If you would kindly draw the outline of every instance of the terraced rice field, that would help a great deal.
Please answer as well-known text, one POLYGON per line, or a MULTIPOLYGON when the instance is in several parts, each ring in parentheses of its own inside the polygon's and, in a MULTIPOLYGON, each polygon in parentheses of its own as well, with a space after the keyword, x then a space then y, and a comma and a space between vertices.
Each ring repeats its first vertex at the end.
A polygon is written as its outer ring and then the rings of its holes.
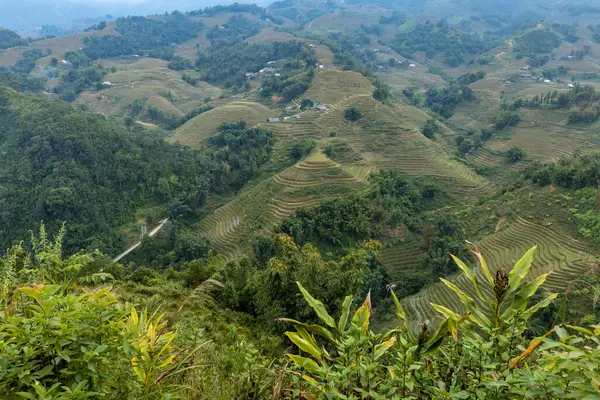
POLYGON ((372 94, 374 88, 371 82, 358 73, 349 71, 342 71, 330 69, 318 70, 314 78, 311 88, 303 97, 313 100, 313 101, 329 105, 334 104, 345 98, 358 94, 372 94))
POLYGON ((468 167, 451 159, 439 144, 424 137, 420 132, 421 126, 428 117, 420 112, 411 112, 412 107, 404 106, 389 107, 378 102, 369 95, 353 95, 331 106, 330 111, 316 121, 322 131, 336 132, 340 138, 346 140, 371 164, 373 169, 390 169, 416 176, 426 175, 438 178, 446 182, 453 191, 461 191, 475 197, 488 192, 488 182, 468 167), (343 111, 350 106, 358 107, 364 116, 357 123, 349 124, 343 117, 343 111))
MULTIPOLYGON (((481 240, 477 244, 485 258, 492 273, 501 268, 508 272, 517 260, 530 248, 537 244, 538 248, 529 274, 526 279, 531 280, 545 273, 550 273, 543 287, 547 291, 561 293, 574 281, 591 269, 591 262, 600 254, 586 245, 546 227, 518 218, 515 222, 506 228, 481 240)), ((412 321, 420 323, 427 321, 434 321, 439 318, 438 314, 431 308, 430 303, 442 304, 454 310, 462 310, 462 306, 454 293, 441 283, 437 283, 423 290, 419 293, 404 300, 405 307, 412 321)), ((464 274, 459 274, 449 279, 473 298, 477 299, 472 286, 464 274)), ((476 272, 482 282, 484 278, 480 270, 476 272)))
POLYGON ((294 213, 298 208, 313 205, 321 201, 342 196, 353 190, 358 190, 364 187, 360 178, 347 171, 339 164, 329 159, 320 153, 316 153, 295 165, 236 198, 230 203, 218 209, 201 223, 200 234, 212 239, 213 246, 224 258, 232 258, 241 253, 250 242, 253 236, 261 233, 268 234, 285 218, 294 213))
POLYGON ((171 142, 178 143, 193 147, 199 146, 207 138, 216 134, 219 126, 226 122, 230 122, 245 121, 248 126, 254 126, 267 119, 273 112, 269 108, 257 103, 246 101, 236 101, 231 103, 219 106, 209 111, 195 117, 179 128, 167 139, 171 142))
POLYGON ((103 79, 112 83, 111 87, 99 91, 90 89, 83 92, 76 101, 77 104, 85 104, 97 113, 107 115, 124 116, 135 99, 146 99, 148 104, 156 105, 161 111, 174 115, 181 116, 193 110, 204 103, 204 97, 216 98, 222 93, 220 89, 202 81, 196 86, 192 86, 182 80, 179 72, 168 69, 167 61, 149 58, 134 59, 130 58, 105 62, 104 64, 109 68, 113 66, 117 68, 116 73, 109 74, 103 79))
POLYGON ((240 210, 230 203, 217 209, 217 210, 203 221, 203 233, 211 239, 212 247, 219 253, 226 256, 233 256, 237 254, 240 249, 236 239, 245 231, 245 221, 240 210))
POLYGON ((381 260, 387 268, 393 281, 396 281, 397 277, 402 271, 413 270, 418 267, 424 255, 420 242, 416 240, 411 240, 409 241, 392 245, 382 250, 381 255, 381 260))

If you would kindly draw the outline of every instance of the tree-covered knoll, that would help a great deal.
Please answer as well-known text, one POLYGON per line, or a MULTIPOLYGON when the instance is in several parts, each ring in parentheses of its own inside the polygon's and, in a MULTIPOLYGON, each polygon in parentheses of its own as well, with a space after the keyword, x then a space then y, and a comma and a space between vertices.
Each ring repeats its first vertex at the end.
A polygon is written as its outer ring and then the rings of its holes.
POLYGON ((27 74, 14 72, 6 70, 0 66, 0 85, 9 87, 17 91, 24 92, 39 92, 45 89, 45 82, 43 78, 33 78, 28 76, 27 74))
POLYGON ((124 55, 143 54, 147 52, 160 52, 155 55, 161 55, 160 50, 164 53, 162 58, 166 58, 163 49, 190 39, 196 36, 204 27, 202 23, 193 21, 184 15, 178 14, 160 19, 141 17, 127 17, 117 19, 116 28, 120 35, 116 36, 109 35, 100 37, 96 36, 89 36, 84 38, 84 54, 92 60, 109 57, 114 57, 124 55))
POLYGON ((260 30, 261 24, 257 22, 250 20, 239 14, 235 14, 224 25, 215 25, 206 32, 206 37, 211 41, 211 48, 215 50, 220 48, 224 48, 230 46, 258 33, 260 30))
POLYGON ((214 144, 214 150, 196 151, 169 144, 158 136, 126 130, 116 122, 78 109, 60 101, 45 101, 18 94, 7 88, 0 91, 0 146, 3 156, 0 161, 0 242, 5 246, 24 235, 42 220, 47 221, 48 227, 55 228, 66 220, 69 235, 65 244, 68 251, 89 247, 115 253, 123 247, 122 238, 114 232, 115 228, 132 218, 139 205, 159 204, 164 208, 185 207, 192 211, 201 205, 209 190, 228 191, 240 186, 242 179, 247 179, 268 157, 272 140, 268 134, 239 127, 229 136, 214 144))
POLYGON ((452 67, 455 67, 465 62, 467 57, 482 53, 486 51, 489 45, 480 38, 477 34, 460 31, 459 29, 451 27, 446 20, 442 20, 435 24, 429 21, 423 23, 419 23, 410 29, 404 31, 398 32, 395 38, 389 44, 396 52, 408 58, 412 58, 415 52, 423 51, 427 57, 433 59, 438 55, 442 55, 446 64, 452 67))
POLYGON ((518 58, 519 58, 542 53, 550 53, 561 44, 561 38, 551 30, 546 28, 547 29, 534 29, 522 34, 515 39, 513 43, 513 50, 518 58))
POLYGON ((364 241, 371 239, 396 238, 397 232, 405 232, 401 238, 409 231, 422 238, 422 249, 425 254, 420 271, 401 271, 402 279, 397 282, 398 290, 405 296, 415 293, 427 282, 425 275, 434 276, 444 276, 455 272, 453 265, 446 255, 451 253, 463 256, 467 253, 464 242, 465 234, 453 218, 442 215, 430 215, 426 212, 441 194, 439 188, 431 182, 416 180, 393 171, 381 171, 372 176, 374 187, 366 192, 348 198, 325 201, 316 206, 299 209, 279 226, 279 231, 290 236, 300 245, 311 243, 330 253, 339 254, 354 248, 364 241))
POLYGON ((0 27, 0 50, 1 50, 13 47, 21 46, 25 46, 29 44, 29 40, 21 38, 18 34, 10 30, 0 27))
POLYGON ((269 61, 286 59, 300 63, 294 67, 312 67, 316 62, 316 56, 313 49, 302 43, 292 41, 290 42, 275 42, 267 44, 249 44, 242 42, 227 47, 208 50, 200 53, 195 65, 202 76, 202 80, 227 88, 242 88, 248 80, 247 73, 257 73, 266 66, 269 61))

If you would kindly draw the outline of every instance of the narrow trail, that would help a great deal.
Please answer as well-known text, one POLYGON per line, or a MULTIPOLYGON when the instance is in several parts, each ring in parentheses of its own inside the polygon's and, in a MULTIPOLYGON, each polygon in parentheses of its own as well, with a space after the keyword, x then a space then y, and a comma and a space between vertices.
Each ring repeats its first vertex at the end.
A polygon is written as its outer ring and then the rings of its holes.
MULTIPOLYGON (((113 259, 113 262, 117 262, 139 247, 141 245, 142 241, 140 240, 122 253, 113 259)), ((168 221, 168 217, 167 219, 162 220, 159 225, 152 230, 147 236, 152 237, 158 233, 164 226, 168 221)))

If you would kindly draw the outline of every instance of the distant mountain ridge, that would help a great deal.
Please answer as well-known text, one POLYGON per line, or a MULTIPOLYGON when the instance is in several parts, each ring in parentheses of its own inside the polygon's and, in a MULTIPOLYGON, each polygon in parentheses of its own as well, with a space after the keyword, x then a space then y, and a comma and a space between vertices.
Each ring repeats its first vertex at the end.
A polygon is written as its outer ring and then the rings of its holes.
MULTIPOLYGON (((203 0, 199 1, 187 0, 177 0, 173 1, 161 0, 149 0, 136 3, 127 0, 103 2, 63 0, 46 1, 38 0, 24 0, 20 1, 8 0, 0 0, 0 8, 2 12, 0 16, 0 26, 15 31, 28 31, 46 25, 54 25, 61 26, 69 24, 73 21, 88 18, 99 18, 108 14, 116 17, 128 15, 147 15, 176 10, 185 11, 194 10, 219 4, 229 4, 235 1, 203 0)), ((264 0, 254 1, 239 0, 240 3, 256 3, 260 5, 265 5, 269 2, 264 0)))

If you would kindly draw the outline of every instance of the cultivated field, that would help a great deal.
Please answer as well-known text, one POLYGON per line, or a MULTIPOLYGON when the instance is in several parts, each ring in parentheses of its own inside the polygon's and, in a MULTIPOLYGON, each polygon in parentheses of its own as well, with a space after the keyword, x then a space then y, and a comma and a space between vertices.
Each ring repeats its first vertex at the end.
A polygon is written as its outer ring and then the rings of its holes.
POLYGON ((254 126, 265 120, 274 114, 272 110, 258 103, 247 101, 234 101, 234 102, 218 106, 211 110, 195 117, 179 128, 169 136, 168 140, 174 143, 179 143, 193 147, 200 145, 207 138, 216 134, 219 126, 225 122, 230 122, 245 121, 248 126, 254 126))
POLYGON ((102 62, 106 67, 117 67, 117 72, 109 74, 104 79, 113 85, 103 90, 87 90, 80 95, 76 103, 86 105, 100 114, 123 116, 135 99, 147 99, 147 103, 154 105, 164 112, 180 116, 193 110, 204 103, 205 97, 217 98, 222 93, 220 89, 204 82, 200 82, 194 87, 182 80, 179 72, 167 68, 167 61, 150 58, 123 58, 125 59, 109 60, 102 62))
MULTIPOLYGON (((488 265, 493 275, 498 268, 509 271, 517 260, 533 245, 537 245, 538 249, 530 272, 527 279, 531 280, 544 273, 551 273, 542 287, 549 292, 563 293, 573 282, 592 269, 595 260, 600 254, 587 245, 545 226, 539 225, 519 217, 514 223, 494 234, 485 237, 476 243, 486 259, 488 265)), ((462 310, 461 303, 453 292, 441 283, 436 283, 423 290, 416 295, 406 298, 404 304, 411 321, 419 322, 433 321, 439 318, 438 313, 431 307, 430 303, 442 304, 454 310, 462 310)), ((473 298, 477 299, 469 280, 461 273, 449 279, 473 298)), ((477 270, 478 278, 483 281, 482 271, 477 270)))

